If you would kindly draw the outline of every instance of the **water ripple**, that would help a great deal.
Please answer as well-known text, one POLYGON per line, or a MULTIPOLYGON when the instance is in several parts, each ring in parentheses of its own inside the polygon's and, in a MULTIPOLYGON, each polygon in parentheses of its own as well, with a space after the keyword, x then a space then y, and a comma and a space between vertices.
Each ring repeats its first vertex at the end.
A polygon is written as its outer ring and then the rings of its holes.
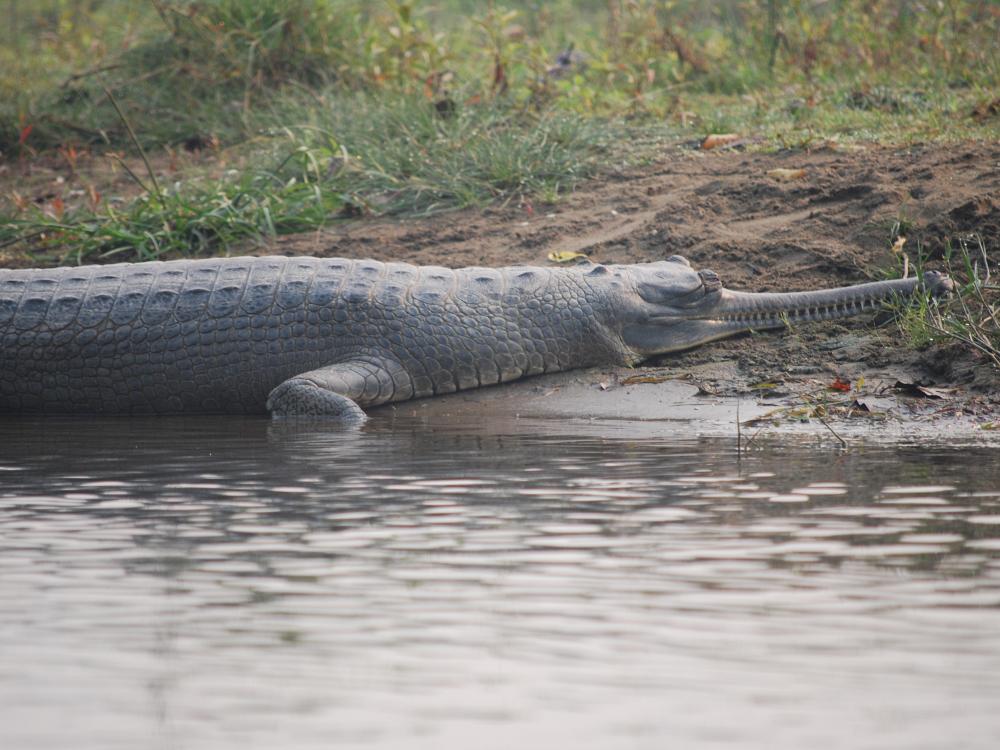
POLYGON ((0 746, 16 748, 131 748, 151 745, 207 749, 250 746, 397 748, 538 745, 593 747, 733 746, 750 747, 854 746, 858 736, 871 748, 938 746, 991 747, 1000 730, 995 707, 1000 694, 1000 471, 990 451, 942 446, 880 448, 835 455, 791 442, 736 456, 730 443, 486 433, 442 428, 347 433, 279 429, 251 420, 71 423, 58 430, 0 425, 0 746))

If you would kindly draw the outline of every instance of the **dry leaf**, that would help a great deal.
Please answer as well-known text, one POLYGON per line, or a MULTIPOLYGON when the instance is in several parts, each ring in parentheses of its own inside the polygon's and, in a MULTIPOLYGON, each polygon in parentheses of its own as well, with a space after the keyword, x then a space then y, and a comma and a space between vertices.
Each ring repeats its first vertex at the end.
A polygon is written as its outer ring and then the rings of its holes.
POLYGON ((924 386, 914 383, 910 383, 897 381, 893 387, 904 395, 920 398, 937 399, 948 399, 951 395, 951 390, 924 386))
POLYGON ((805 178, 807 173, 805 169, 801 168, 797 169, 781 168, 777 168, 766 171, 766 175, 779 181, 790 181, 805 178))
POLYGON ((933 387, 919 386, 920 391, 926 398, 941 399, 950 399, 954 389, 934 388, 933 387))
POLYGON ((728 133, 724 134, 711 134, 705 137, 700 146, 701 149, 708 150, 732 144, 740 140, 742 137, 734 133, 728 133))
POLYGON ((892 251, 897 254, 902 254, 904 245, 905 245, 908 239, 904 236, 898 236, 894 243, 892 247, 892 251))
POLYGON ((647 383, 663 383, 671 378, 667 376, 653 375, 633 375, 621 381, 621 385, 631 385, 647 383))
POLYGON ((829 389, 844 392, 848 392, 851 390, 851 386, 850 381, 845 381, 838 377, 837 376, 831 385, 829 389))
POLYGON ((587 260, 588 256, 584 253, 573 251, 555 251, 549 253, 547 256, 548 260, 555 263, 568 263, 577 260, 587 260))

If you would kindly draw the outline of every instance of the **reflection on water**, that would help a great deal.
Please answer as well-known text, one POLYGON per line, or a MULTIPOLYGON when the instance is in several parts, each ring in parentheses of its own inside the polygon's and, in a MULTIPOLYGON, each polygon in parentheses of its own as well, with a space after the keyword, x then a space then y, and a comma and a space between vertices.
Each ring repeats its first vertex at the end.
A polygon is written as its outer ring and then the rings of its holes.
POLYGON ((350 434, 275 425, 262 420, 0 422, 0 745, 4 748, 244 748, 764 747, 883 748, 995 747, 1000 734, 1000 469, 992 448, 868 447, 841 453, 803 443, 773 443, 737 460, 731 441, 628 438, 627 425, 614 434, 554 434, 403 421, 350 434))

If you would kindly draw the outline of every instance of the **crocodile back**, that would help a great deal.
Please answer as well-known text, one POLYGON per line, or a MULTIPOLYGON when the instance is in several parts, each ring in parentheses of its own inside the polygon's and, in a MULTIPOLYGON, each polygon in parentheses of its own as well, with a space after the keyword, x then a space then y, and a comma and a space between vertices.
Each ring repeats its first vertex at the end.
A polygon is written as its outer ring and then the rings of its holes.
POLYGON ((580 270, 525 267, 459 269, 334 258, 264 257, 192 260, 35 270, 0 270, 0 412, 166 413, 189 412, 262 412, 270 389, 294 375, 350 359, 392 368, 411 379, 402 393, 425 396, 508 381, 522 376, 623 359, 620 341, 603 328, 600 320, 614 317, 595 310, 609 300, 580 270))
POLYGON ((0 272, 0 411, 159 412, 208 411, 236 412, 261 411, 267 391, 283 378, 328 361, 318 304, 311 315, 305 300, 311 292, 322 302, 345 288, 351 263, 322 263, 315 259, 232 258, 0 272))

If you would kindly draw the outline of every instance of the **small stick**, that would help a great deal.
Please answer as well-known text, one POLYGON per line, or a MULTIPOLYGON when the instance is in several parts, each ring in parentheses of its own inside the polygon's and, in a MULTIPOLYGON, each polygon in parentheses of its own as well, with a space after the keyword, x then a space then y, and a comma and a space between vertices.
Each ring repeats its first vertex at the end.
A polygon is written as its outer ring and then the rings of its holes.
POLYGON ((742 451, 742 438, 741 434, 740 411, 740 399, 737 395, 736 414, 737 442, 738 456, 742 451))
POLYGON ((29 233, 24 235, 19 235, 0 242, 0 249, 16 244, 19 242, 25 241, 25 242, 45 234, 51 228, 47 228, 29 233))
POLYGON ((162 203, 163 199, 162 191, 160 187, 144 150, 140 144, 132 127, 109 88, 102 85, 102 87, 124 125, 133 144, 136 148, 145 166, 150 179, 155 190, 155 194, 158 200, 162 203))
POLYGON ((762 432, 767 428, 761 427, 751 436, 744 447, 744 449, 748 449, 750 446, 762 432))
POLYGON ((61 85, 62 89, 68 87, 70 83, 80 79, 99 74, 107 71, 117 69, 124 66, 120 64, 113 64, 105 65, 90 69, 79 73, 75 73, 69 76, 61 85))
POLYGON ((848 443, 840 436, 826 420, 821 417, 817 416, 817 418, 837 439, 841 443, 844 448, 848 448, 848 443))
POLYGON ((111 158, 118 162, 132 179, 137 184, 147 193, 151 192, 150 190, 126 163, 116 154, 110 154, 111 158))

